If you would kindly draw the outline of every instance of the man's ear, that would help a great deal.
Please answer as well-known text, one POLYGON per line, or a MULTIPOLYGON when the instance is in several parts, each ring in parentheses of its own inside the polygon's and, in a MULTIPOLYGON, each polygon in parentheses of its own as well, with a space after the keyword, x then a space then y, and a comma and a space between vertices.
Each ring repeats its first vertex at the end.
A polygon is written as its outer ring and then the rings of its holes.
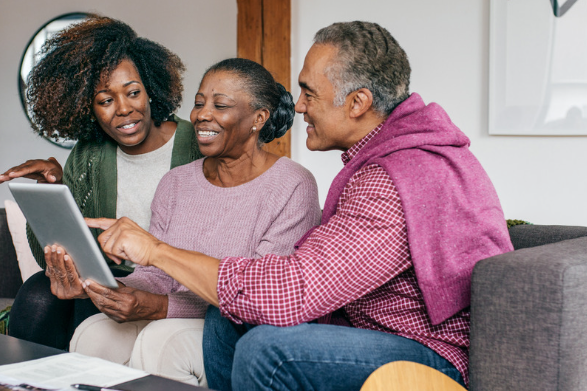
POLYGON ((373 103, 373 97, 372 92, 366 88, 362 88, 349 94, 350 101, 349 114, 351 118, 359 118, 371 108, 373 103))

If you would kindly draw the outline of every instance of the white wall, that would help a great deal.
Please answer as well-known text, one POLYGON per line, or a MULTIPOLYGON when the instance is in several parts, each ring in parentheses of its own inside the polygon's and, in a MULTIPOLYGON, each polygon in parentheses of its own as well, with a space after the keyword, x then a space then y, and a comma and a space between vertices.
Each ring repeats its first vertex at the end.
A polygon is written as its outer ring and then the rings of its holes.
MULTIPOLYGON (((180 56, 187 68, 184 80, 184 94, 183 105, 178 112, 180 117, 188 119, 201 76, 206 68, 220 59, 236 56, 236 21, 237 9, 235 0, 110 0, 90 1, 68 0, 1 0, 0 6, 0 172, 28 159, 55 156, 63 165, 70 151, 57 146, 33 134, 20 102, 17 81, 21 57, 29 40, 41 26, 54 17, 70 12, 95 12, 121 20, 129 24, 140 35, 162 44, 180 56)), ((3 200, 13 198, 5 184, 0 186, 0 207, 3 207, 3 200)))
MULTIPOLYGON (((401 1, 364 0, 360 2, 348 0, 292 0, 292 80, 296 81, 315 31, 336 21, 364 20, 376 22, 387 28, 407 52, 412 66, 411 91, 419 93, 427 103, 434 101, 444 107, 454 122, 471 140, 471 148, 490 176, 500 197, 506 218, 526 220, 538 224, 587 225, 587 176, 583 171, 587 166, 587 137, 528 137, 488 136, 489 0, 421 0, 401 1)), ((310 169, 318 179, 322 203, 325 198, 331 180, 342 166, 339 152, 309 152, 305 147, 305 124, 299 115, 295 121, 292 139, 292 157, 310 169)), ((299 89, 294 86, 293 95, 299 97, 299 89)))
MULTIPOLYGON (((294 85, 314 33, 320 28, 334 22, 360 19, 377 22, 390 30, 407 52, 413 68, 411 90, 420 93, 426 102, 434 101, 442 105, 454 121, 471 139, 472 149, 491 177, 500 197, 507 218, 523 219, 538 224, 568 224, 587 225, 587 208, 582 206, 587 197, 587 180, 582 170, 587 164, 587 137, 523 137, 489 136, 487 131, 488 103, 489 0, 422 0, 398 1, 364 0, 358 3, 350 0, 292 0, 292 66, 293 94, 297 98, 300 90, 294 85)), ((71 0, 2 0, 0 6, 0 170, 29 158, 55 156, 63 163, 69 151, 54 146, 32 134, 20 104, 17 86, 18 65, 26 43, 39 26, 53 17, 66 12, 94 10, 124 20, 136 29, 138 33, 161 43, 178 53, 187 65, 184 102, 180 115, 187 118, 200 76, 207 65, 236 53, 236 2, 232 0, 171 0, 163 2, 155 0, 105 0, 98 2, 71 0)), ((305 146, 305 125, 301 116, 297 115, 292 138, 292 158, 312 170, 318 181, 323 202, 332 179, 342 166, 339 152, 308 152, 305 146)), ((0 185, 0 201, 11 197, 5 185, 0 185)))

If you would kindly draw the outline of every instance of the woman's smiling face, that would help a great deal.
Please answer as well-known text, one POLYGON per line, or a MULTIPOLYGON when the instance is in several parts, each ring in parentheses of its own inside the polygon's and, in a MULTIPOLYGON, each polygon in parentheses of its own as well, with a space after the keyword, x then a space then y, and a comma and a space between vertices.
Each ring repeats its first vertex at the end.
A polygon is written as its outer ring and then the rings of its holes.
POLYGON ((110 74, 108 80, 102 79, 96 88, 96 92, 93 102, 92 107, 95 118, 99 125, 120 147, 125 152, 131 154, 143 153, 141 146, 151 133, 152 122, 149 98, 135 65, 130 60, 123 60, 110 74))
POLYGON ((212 71, 205 75, 195 99, 195 104, 190 116, 191 121, 195 129, 200 150, 207 157, 227 157, 236 159, 247 153, 252 153, 251 149, 256 148, 259 128, 256 132, 250 131, 255 124, 256 113, 251 107, 251 98, 243 88, 243 83, 237 74, 225 71, 212 71))

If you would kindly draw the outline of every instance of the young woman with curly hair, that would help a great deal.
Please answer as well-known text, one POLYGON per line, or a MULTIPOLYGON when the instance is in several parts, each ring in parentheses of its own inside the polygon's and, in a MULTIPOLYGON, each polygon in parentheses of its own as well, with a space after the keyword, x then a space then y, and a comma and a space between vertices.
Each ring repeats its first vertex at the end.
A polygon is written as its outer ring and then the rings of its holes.
MULTIPOLYGON (((0 176, 0 183, 18 177, 24 177, 47 183, 63 183, 68 186, 85 217, 130 217, 147 230, 150 222, 150 205, 160 178, 172 168, 194 161, 201 156, 192 124, 172 115, 182 101, 182 77, 185 67, 179 58, 161 45, 136 35, 132 28, 118 20, 91 14, 87 19, 64 30, 48 40, 42 49, 42 59, 33 69, 27 84, 27 101, 35 131, 47 137, 61 137, 78 140, 63 169, 55 159, 31 160, 10 169, 0 176)), ((24 283, 17 296, 10 315, 9 335, 66 350, 74 329, 87 317, 100 311, 87 298, 79 279, 68 279, 66 271, 76 271, 68 256, 60 265, 45 265, 55 247, 46 254, 29 230, 29 242, 37 261, 45 270, 34 275, 24 283)), ((116 266, 109 260, 115 275, 121 276, 129 273, 132 268, 116 266)), ((153 298, 147 293, 136 300, 144 309, 153 298)))

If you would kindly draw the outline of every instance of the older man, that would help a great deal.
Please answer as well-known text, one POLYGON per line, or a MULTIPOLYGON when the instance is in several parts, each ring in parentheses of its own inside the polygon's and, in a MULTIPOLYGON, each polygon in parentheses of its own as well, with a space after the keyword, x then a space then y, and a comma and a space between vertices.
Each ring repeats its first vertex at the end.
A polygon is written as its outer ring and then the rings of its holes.
POLYGON ((475 263, 484 258, 512 250, 503 214, 495 190, 481 166, 468 149, 469 141, 437 104, 425 105, 419 95, 409 93, 410 68, 407 56, 387 30, 371 22, 336 23, 318 32, 299 76, 301 95, 295 107, 307 123, 307 147, 312 150, 341 150, 345 166, 332 183, 320 225, 300 239, 296 253, 289 256, 270 255, 260 259, 228 258, 221 260, 176 249, 137 234, 130 235, 129 222, 119 221, 100 238, 106 252, 160 268, 213 304, 206 315, 204 343, 205 365, 210 388, 225 390, 358 390, 371 372, 387 362, 402 360, 418 362, 434 368, 467 385, 468 373, 470 274, 475 263))

